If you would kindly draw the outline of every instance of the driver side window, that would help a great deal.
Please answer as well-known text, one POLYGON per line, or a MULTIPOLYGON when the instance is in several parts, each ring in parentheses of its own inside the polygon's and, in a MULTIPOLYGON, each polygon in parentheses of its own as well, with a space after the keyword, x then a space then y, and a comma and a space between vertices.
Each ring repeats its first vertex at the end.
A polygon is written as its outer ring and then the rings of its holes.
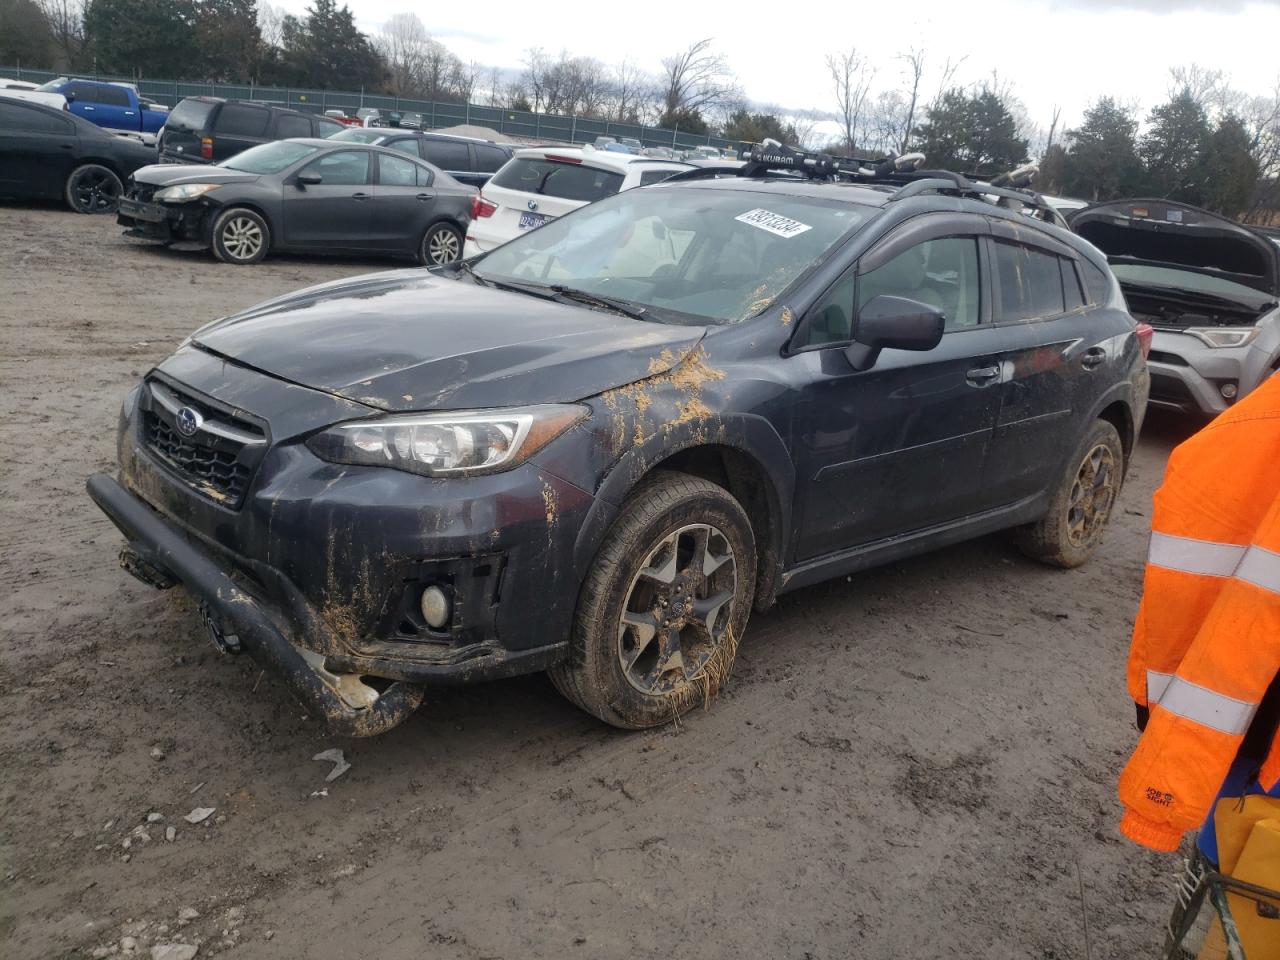
POLYGON ((804 345, 847 343, 852 337, 856 286, 856 305, 859 310, 878 295, 895 296, 927 304, 944 311, 946 332, 977 326, 980 316, 980 273, 976 239, 972 237, 948 237, 926 241, 911 247, 877 268, 858 276, 852 271, 836 283, 811 311, 804 345))

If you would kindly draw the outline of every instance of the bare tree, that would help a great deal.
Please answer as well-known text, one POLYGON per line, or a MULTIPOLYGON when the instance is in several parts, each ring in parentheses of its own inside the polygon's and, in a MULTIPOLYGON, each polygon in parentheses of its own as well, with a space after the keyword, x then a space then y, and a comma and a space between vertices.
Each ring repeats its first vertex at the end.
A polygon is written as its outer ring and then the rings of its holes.
POLYGON ((907 96, 894 146, 898 153, 906 153, 915 124, 915 119, 919 102, 920 89, 925 67, 925 51, 912 48, 905 54, 900 54, 899 59, 905 61, 909 78, 910 92, 907 96))
POLYGON ((433 41, 417 14, 401 13, 392 16, 384 23, 375 41, 376 46, 387 63, 389 84, 393 93, 402 96, 411 95, 419 91, 419 83, 424 71, 430 45, 433 41))
POLYGON ((473 102, 483 69, 479 62, 473 61, 464 64, 460 59, 454 57, 451 64, 447 84, 450 90, 459 102, 469 104, 473 102))
POLYGON ((261 40, 264 47, 268 49, 277 49, 283 46, 283 22, 286 14, 282 9, 265 2, 258 6, 258 23, 261 40))
POLYGON ((61 66, 69 70, 78 59, 84 42, 84 28, 85 0, 38 0, 38 4, 52 34, 62 62, 61 66))
POLYGON ((486 81, 487 91, 487 105, 491 107, 500 107, 505 105, 503 95, 502 72, 500 68, 492 65, 489 69, 488 77, 486 81))
POLYGON ((738 91, 737 85, 725 56, 711 52, 712 38, 706 38, 692 44, 684 50, 663 59, 661 104, 666 115, 687 111, 699 112, 724 100, 738 91))
POLYGON ((841 125, 843 142, 842 149, 852 152, 863 146, 868 138, 868 124, 869 118, 867 108, 871 85, 875 72, 869 61, 853 47, 843 53, 826 55, 826 63, 833 82, 838 119, 841 125))
POLYGON ((609 80, 611 88, 611 104, 608 118, 618 122, 639 123, 645 103, 652 100, 653 80, 631 61, 624 60, 612 68, 609 80))
POLYGON ((1054 144, 1062 110, 1060 106, 1054 105, 1052 119, 1047 136, 1044 150, 1046 152, 1052 148, 1054 144))

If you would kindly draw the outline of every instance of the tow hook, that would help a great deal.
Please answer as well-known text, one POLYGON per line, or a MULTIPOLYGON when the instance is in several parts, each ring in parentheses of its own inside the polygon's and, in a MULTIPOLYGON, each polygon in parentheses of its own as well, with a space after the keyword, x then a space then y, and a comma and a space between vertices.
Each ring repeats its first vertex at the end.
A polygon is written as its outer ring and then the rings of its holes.
POLYGON ((163 590, 173 587, 176 583, 176 579, 147 561, 131 546, 127 544, 120 549, 119 560, 121 568, 143 583, 156 589, 163 590))
POLYGON ((232 655, 240 654, 243 650, 239 637, 235 634, 226 633, 219 618, 213 613, 207 604, 201 602, 198 608, 200 618, 216 648, 223 654, 232 655))

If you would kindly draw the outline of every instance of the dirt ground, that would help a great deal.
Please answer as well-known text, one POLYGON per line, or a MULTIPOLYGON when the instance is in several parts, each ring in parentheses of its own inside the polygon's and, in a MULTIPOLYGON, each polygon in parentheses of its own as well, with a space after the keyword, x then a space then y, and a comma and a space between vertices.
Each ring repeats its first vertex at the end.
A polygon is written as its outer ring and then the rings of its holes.
POLYGON ((1114 781, 1135 737, 1122 669, 1140 585, 1151 494, 1182 425, 1156 421, 1143 438, 1104 548, 1080 571, 1043 569, 996 536, 792 594, 750 624, 733 681, 716 706, 673 727, 633 735, 608 728, 561 699, 543 676, 435 693, 412 720, 378 740, 334 740, 248 659, 219 656, 179 591, 149 591, 118 568, 119 535, 83 492, 90 472, 113 469, 116 412, 127 390, 199 323, 306 284, 395 265, 277 258, 251 269, 129 243, 112 222, 45 207, 0 206, 0 648, 0 953, 8 960, 90 955, 167 942, 199 944, 201 957, 627 958, 1109 958, 1155 956, 1172 900, 1177 859, 1149 854, 1118 838, 1114 781), (313 754, 341 747, 353 768, 331 784, 313 754), (182 819, 196 806, 216 808, 198 827, 182 819))

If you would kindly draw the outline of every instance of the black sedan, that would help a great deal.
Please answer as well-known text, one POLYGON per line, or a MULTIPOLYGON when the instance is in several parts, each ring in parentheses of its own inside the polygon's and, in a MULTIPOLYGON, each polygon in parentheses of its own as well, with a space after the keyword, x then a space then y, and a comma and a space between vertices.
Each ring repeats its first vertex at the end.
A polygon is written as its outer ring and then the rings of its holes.
POLYGON ((460 257, 474 188, 459 183, 443 171, 400 152, 371 146, 303 138, 265 143, 212 166, 155 165, 138 170, 130 182, 117 219, 128 235, 165 243, 209 248, 224 262, 243 265, 258 262, 270 251, 348 254, 378 254, 414 258, 427 265, 448 263, 460 257))
POLYGON ((5 97, 0 91, 0 197, 11 199, 63 199, 76 213, 115 213, 126 179, 141 166, 156 163, 156 150, 135 139, 113 134, 69 112, 33 102, 5 97))

